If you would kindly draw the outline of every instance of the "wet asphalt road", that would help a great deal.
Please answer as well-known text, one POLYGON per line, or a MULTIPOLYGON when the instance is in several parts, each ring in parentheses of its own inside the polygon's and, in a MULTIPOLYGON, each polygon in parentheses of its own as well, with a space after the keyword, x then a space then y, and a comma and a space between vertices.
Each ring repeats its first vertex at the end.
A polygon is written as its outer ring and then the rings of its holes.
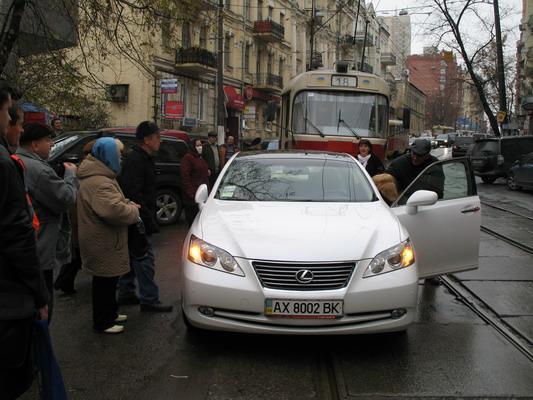
MULTIPOLYGON (((58 297, 52 332, 57 356, 62 368, 70 399, 221 399, 318 399, 415 398, 512 397, 533 398, 533 363, 452 294, 443 286, 420 285, 417 322, 404 334, 354 336, 348 337, 272 337, 216 333, 190 334, 184 326, 179 311, 179 257, 185 230, 183 224, 164 229, 156 236, 157 276, 163 301, 173 303, 176 309, 170 314, 143 314, 134 306, 124 307, 121 311, 129 315, 125 333, 117 336, 98 335, 91 331, 90 278, 82 271, 77 281, 78 292, 74 297, 58 297)), ((532 280, 533 258, 483 232, 480 250, 480 271, 458 275, 468 284, 490 285, 480 291, 496 306, 508 307, 513 314, 505 318, 532 318, 531 299, 526 293, 521 301, 510 295, 516 288, 501 290, 502 301, 493 295, 501 282, 524 283, 532 280)), ((514 204, 527 203, 527 198, 533 199, 533 193, 509 193, 496 186, 479 190, 501 199, 518 197, 514 204)), ((34 390, 25 399, 36 399, 34 390)))

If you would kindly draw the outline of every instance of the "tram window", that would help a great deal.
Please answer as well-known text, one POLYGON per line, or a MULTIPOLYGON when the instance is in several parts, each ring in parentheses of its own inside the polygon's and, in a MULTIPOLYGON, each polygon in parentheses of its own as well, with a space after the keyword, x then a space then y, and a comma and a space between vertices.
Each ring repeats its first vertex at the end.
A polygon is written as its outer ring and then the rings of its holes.
POLYGON ((310 133, 315 134, 321 132, 325 135, 340 136, 353 136, 354 132, 358 135, 364 137, 375 137, 384 138, 386 134, 388 121, 388 105, 386 97, 367 93, 343 91, 305 91, 299 93, 294 100, 292 116, 292 130, 296 133, 310 133))

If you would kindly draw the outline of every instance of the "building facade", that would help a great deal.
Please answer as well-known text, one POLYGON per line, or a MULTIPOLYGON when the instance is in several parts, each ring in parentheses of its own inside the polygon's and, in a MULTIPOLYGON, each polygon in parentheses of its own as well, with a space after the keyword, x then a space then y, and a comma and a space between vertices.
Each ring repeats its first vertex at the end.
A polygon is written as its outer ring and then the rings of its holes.
POLYGON ((311 60, 314 68, 333 68, 336 60, 348 60, 359 69, 386 77, 391 76, 390 68, 396 66, 397 52, 391 43, 388 25, 377 16, 371 3, 354 1, 347 3, 330 0, 314 0, 315 13, 312 17, 313 0, 226 0, 223 11, 223 48, 217 49, 217 5, 214 1, 203 0, 200 13, 180 18, 172 35, 162 22, 160 38, 146 54, 152 71, 143 71, 127 60, 117 58, 114 67, 96 71, 106 81, 112 102, 110 107, 113 125, 130 126, 146 119, 154 120, 164 128, 183 129, 201 136, 217 127, 217 55, 222 53, 224 77, 225 131, 241 138, 274 137, 276 121, 267 121, 266 116, 273 109, 279 109, 281 90, 292 78, 310 68, 311 60), (311 55, 311 31, 314 32, 313 55, 311 55))
POLYGON ((522 18, 520 26, 520 39, 517 45, 517 76, 516 85, 517 99, 515 112, 518 120, 521 133, 526 134, 533 135, 533 39, 533 0, 522 0, 522 18))

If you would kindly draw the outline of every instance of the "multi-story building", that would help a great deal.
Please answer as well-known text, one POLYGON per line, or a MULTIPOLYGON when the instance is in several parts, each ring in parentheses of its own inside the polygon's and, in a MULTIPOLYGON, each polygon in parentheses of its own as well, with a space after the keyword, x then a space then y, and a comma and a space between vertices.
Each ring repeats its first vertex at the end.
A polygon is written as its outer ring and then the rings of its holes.
POLYGON ((426 48, 423 55, 412 55, 407 57, 406 66, 408 70, 409 80, 427 95, 426 112, 426 128, 430 128, 435 125, 445 125, 454 127, 458 117, 462 102, 462 75, 455 58, 454 54, 450 51, 439 51, 435 48, 426 48))
POLYGON ((520 26, 521 33, 517 48, 517 80, 516 89, 517 93, 516 114, 522 128, 521 132, 533 135, 533 40, 533 0, 522 0, 522 18, 520 26))
POLYGON ((397 62, 393 68, 391 68, 393 75, 397 78, 401 78, 405 65, 407 57, 411 54, 411 23, 409 13, 405 10, 401 10, 398 15, 382 17, 383 20, 389 28, 392 50, 395 54, 397 58, 397 62))

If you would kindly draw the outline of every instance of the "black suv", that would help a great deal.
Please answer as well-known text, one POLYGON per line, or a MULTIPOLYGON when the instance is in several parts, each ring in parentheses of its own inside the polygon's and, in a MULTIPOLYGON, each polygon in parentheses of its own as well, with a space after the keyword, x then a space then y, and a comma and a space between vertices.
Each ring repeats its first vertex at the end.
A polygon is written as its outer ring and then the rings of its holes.
POLYGON ((533 136, 509 136, 498 138, 485 138, 476 141, 469 151, 468 155, 470 159, 476 176, 480 176, 484 183, 493 183, 498 177, 507 177, 509 170, 516 160, 520 160, 524 154, 533 152, 533 136))
MULTIPOLYGON (((179 219, 182 209, 182 189, 180 179, 180 161, 187 150, 187 146, 184 141, 176 138, 162 135, 162 141, 161 146, 155 157, 156 168, 157 208, 157 220, 160 225, 168 225, 174 223, 179 219)), ((83 156, 82 152, 84 145, 93 140, 103 136, 111 136, 120 139, 124 144, 125 148, 124 153, 126 154, 136 142, 135 134, 107 131, 83 131, 66 133, 54 139, 54 145, 50 154, 49 162, 59 173, 62 168, 62 163, 66 161, 79 164, 83 156)))

